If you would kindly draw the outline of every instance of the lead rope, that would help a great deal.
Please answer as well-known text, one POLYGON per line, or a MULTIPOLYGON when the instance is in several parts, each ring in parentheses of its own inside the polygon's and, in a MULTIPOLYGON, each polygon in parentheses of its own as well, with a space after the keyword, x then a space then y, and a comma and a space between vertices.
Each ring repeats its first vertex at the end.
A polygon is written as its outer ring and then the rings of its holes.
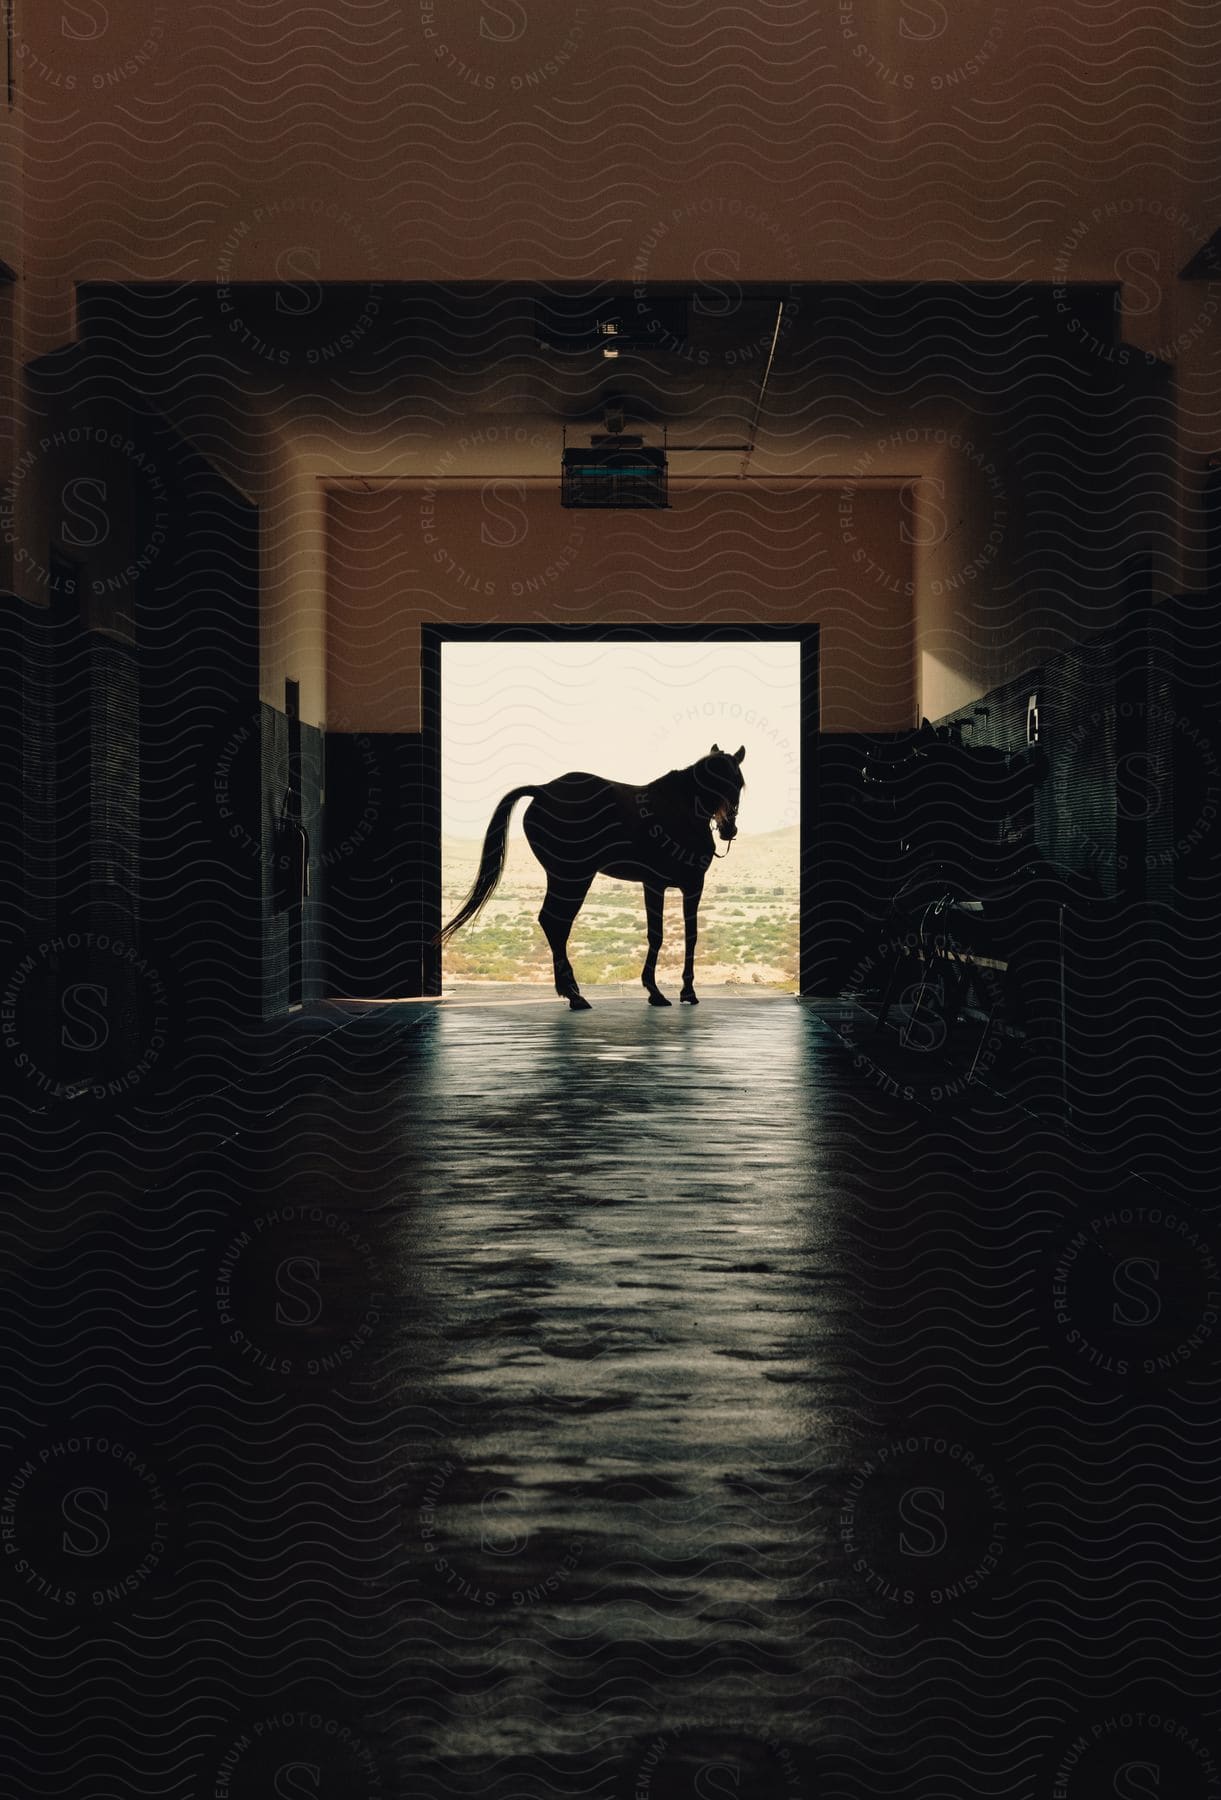
POLYGON ((724 860, 728 855, 732 848, 733 838, 729 841, 725 852, 721 853, 716 852, 715 847, 715 838, 713 844, 713 858, 716 860, 724 860))

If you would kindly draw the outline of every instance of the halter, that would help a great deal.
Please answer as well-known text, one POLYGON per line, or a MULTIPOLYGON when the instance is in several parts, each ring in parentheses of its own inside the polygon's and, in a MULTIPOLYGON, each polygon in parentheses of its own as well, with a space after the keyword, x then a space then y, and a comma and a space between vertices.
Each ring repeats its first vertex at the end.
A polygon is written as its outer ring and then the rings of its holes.
MULTIPOLYGON (((715 837, 714 835, 712 852, 714 860, 724 860, 728 855, 736 838, 736 831, 735 837, 728 839, 725 852, 718 853, 715 848, 715 837)), ((737 807, 733 807, 731 816, 736 821, 737 807)), ((709 819, 710 829, 716 816, 714 813, 709 819)))
MULTIPOLYGON (((739 777, 737 799, 722 798, 716 808, 705 815, 710 831, 710 836, 714 831, 714 823, 719 815, 728 814, 729 822, 734 823, 736 837, 736 817, 741 796, 741 781, 739 777)), ((724 860, 732 846, 734 838, 729 838, 724 852, 718 852, 715 847, 716 837, 712 835, 712 855, 714 860, 724 860)), ((711 757, 700 761, 711 761, 718 753, 731 762, 735 761, 725 753, 719 753, 714 750, 711 757)), ((691 774, 695 776, 697 789, 699 785, 699 777, 696 773, 699 764, 692 766, 691 774)))

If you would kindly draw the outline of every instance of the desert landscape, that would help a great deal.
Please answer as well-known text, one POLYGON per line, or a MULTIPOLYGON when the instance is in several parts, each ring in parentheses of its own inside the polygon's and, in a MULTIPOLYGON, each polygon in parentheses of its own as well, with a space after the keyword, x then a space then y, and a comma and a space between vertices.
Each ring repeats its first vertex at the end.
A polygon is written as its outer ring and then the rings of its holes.
MULTIPOLYGON (((710 869, 701 906, 696 979, 705 986, 751 984, 796 993, 798 957, 798 827, 759 834, 740 833, 729 854, 710 869)), ((543 873, 523 837, 511 837, 504 878, 482 915, 452 940, 445 954, 444 975, 449 982, 552 982, 551 956, 536 918, 546 885, 543 873)), ((583 987, 638 980, 645 953, 645 919, 642 887, 598 876, 575 923, 568 951, 583 987)), ((456 911, 474 879, 481 846, 477 839, 446 837, 443 841, 443 911, 447 918, 456 911)), ((659 963, 659 982, 677 987, 682 958, 683 932, 680 894, 667 895, 664 942, 659 963)))

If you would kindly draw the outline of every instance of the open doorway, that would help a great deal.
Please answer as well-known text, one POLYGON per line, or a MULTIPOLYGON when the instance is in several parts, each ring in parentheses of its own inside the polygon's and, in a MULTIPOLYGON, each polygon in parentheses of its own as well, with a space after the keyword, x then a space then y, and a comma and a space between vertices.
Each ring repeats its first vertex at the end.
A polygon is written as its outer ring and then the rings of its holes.
MULTIPOLYGON (((438 918, 451 917, 470 887, 488 820, 497 801, 511 788, 581 769, 622 781, 646 783, 707 753, 714 742, 731 751, 744 744, 746 785, 732 852, 710 868, 702 905, 698 974, 701 983, 800 992, 803 871, 808 872, 810 778, 817 693, 817 628, 697 630, 429 628, 425 638, 426 721, 439 817, 438 918)), ((515 808, 504 877, 484 913, 453 940, 433 973, 437 984, 503 982, 552 987, 551 954, 536 920, 546 881, 521 832, 526 799, 515 808)), ((585 987, 639 981, 645 946, 644 904, 640 886, 599 876, 574 926, 569 952, 585 987)), ((668 899, 661 972, 682 962, 681 902, 676 891, 668 899)))

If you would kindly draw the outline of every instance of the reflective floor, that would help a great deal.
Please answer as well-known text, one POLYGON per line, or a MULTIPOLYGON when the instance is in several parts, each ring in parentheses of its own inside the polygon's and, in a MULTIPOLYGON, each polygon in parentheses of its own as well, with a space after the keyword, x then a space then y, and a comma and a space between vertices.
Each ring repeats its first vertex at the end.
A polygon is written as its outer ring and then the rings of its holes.
POLYGON ((980 1095, 956 1112, 897 1100, 814 1004, 763 993, 709 992, 699 1009, 650 1010, 636 994, 593 992, 590 1014, 508 991, 464 992, 438 1004, 348 1008, 337 1030, 198 1119, 130 1121, 103 1182, 65 1172, 60 1199, 23 1230, 26 1304, 9 1310, 26 1399, 10 1416, 5 1508, 7 1640, 20 1672, 14 1727, 30 1793, 343 1796, 860 1797, 1210 1795, 1221 1779, 1216 1729, 1219 1427, 1214 1328, 1221 1281, 1211 1227, 1106 1167, 1082 1168, 1049 1129, 980 1095), (61 1704, 78 1708, 68 1737, 49 1729, 61 1704))

